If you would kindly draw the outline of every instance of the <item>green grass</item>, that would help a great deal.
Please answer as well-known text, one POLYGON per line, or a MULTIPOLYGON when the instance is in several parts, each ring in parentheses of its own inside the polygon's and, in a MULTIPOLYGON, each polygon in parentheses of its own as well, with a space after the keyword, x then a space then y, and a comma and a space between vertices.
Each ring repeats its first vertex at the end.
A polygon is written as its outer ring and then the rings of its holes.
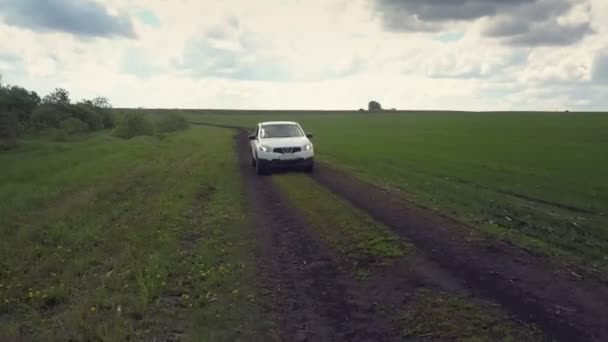
POLYGON ((386 227, 375 221, 365 213, 353 207, 348 203, 322 187, 309 177, 299 174, 286 174, 284 175, 274 175, 273 179, 287 195, 291 203, 303 213, 313 229, 315 229, 319 236, 338 252, 345 264, 349 265, 357 278, 366 278, 374 269, 387 265, 393 260, 405 255, 413 250, 413 245, 403 241, 386 227))
POLYGON ((427 289, 421 289, 416 291, 412 297, 401 311, 398 317, 397 322, 401 328, 404 338, 419 341, 535 341, 543 340, 539 330, 536 326, 515 322, 499 310, 484 303, 473 303, 467 299, 427 289))
POLYGON ((252 240, 250 236, 233 147, 233 131, 210 128, 192 128, 182 133, 169 135, 162 141, 153 137, 140 137, 127 141, 111 137, 108 132, 98 133, 78 142, 54 143, 37 139, 22 141, 18 150, 0 154, 0 218, 0 335, 5 340, 103 340, 110 341, 166 339, 177 334, 194 341, 251 340, 264 335, 267 327, 259 312, 256 295, 252 240))
POLYGON ((605 113, 523 113, 414 112, 376 113, 342 112, 184 111, 191 121, 254 127, 256 122, 268 120, 296 120, 302 123, 305 129, 314 133, 315 148, 319 159, 349 170, 363 178, 397 191, 419 204, 456 218, 492 234, 536 251, 607 273, 608 257, 608 151, 608 117, 605 113))

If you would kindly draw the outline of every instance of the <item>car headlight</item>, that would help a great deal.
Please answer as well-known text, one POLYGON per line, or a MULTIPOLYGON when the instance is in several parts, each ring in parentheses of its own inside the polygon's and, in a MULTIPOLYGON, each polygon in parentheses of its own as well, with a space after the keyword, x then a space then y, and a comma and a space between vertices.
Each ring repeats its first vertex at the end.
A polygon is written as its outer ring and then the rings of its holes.
POLYGON ((271 147, 270 147, 266 145, 260 145, 259 147, 260 151, 265 152, 270 152, 272 150, 271 147))
POLYGON ((304 146, 304 150, 306 151, 311 150, 313 149, 313 145, 311 144, 307 144, 304 146))

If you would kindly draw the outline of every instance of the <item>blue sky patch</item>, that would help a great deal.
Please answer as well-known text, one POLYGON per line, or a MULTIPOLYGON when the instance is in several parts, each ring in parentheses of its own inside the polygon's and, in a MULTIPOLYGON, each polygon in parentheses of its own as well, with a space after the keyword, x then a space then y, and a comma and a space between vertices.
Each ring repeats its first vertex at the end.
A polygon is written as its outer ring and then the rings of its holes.
POLYGON ((151 26, 157 28, 161 26, 161 22, 160 21, 153 11, 152 11, 148 9, 138 9, 133 12, 133 16, 137 18, 144 23, 149 26, 151 26))
POLYGON ((134 75, 140 78, 147 78, 152 76, 156 74, 160 71, 158 67, 151 63, 150 59, 143 52, 136 49, 131 49, 125 53, 122 62, 122 71, 126 73, 134 75))
POLYGON ((434 40, 446 43, 456 42, 460 40, 464 37, 464 33, 462 32, 444 32, 435 36, 434 40))

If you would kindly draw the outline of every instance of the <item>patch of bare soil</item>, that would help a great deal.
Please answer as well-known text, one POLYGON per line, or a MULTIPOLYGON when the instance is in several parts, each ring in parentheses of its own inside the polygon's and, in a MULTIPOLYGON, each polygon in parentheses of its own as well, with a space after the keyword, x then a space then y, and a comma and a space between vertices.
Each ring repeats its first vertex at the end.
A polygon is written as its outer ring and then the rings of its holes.
MULTIPOLYGON (((385 190, 357 179, 349 174, 324 165, 319 165, 312 177, 322 185, 351 202, 414 243, 424 255, 421 260, 440 267, 416 267, 416 276, 419 281, 454 289, 458 292, 459 288, 475 296, 498 303, 522 321, 535 323, 542 327, 549 339, 567 341, 608 341, 608 288, 595 280, 555 266, 547 258, 532 254, 515 246, 496 240, 483 238, 475 230, 429 211, 418 207, 385 190), (461 285, 456 287, 454 279, 461 285)), ((398 275, 407 273, 397 270, 373 288, 380 289, 379 297, 386 296, 388 287, 397 297, 404 287, 413 285, 411 277, 402 281, 407 284, 400 285, 398 275)))

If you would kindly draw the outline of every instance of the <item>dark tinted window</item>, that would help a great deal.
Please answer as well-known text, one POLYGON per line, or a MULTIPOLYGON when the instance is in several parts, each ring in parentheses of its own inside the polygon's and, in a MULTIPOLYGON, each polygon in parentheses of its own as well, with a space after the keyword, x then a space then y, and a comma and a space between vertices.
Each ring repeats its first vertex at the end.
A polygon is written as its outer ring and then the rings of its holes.
POLYGON ((292 124, 278 124, 276 125, 266 125, 262 126, 261 133, 261 138, 270 138, 291 137, 299 137, 304 136, 304 132, 300 128, 299 126, 292 124))

